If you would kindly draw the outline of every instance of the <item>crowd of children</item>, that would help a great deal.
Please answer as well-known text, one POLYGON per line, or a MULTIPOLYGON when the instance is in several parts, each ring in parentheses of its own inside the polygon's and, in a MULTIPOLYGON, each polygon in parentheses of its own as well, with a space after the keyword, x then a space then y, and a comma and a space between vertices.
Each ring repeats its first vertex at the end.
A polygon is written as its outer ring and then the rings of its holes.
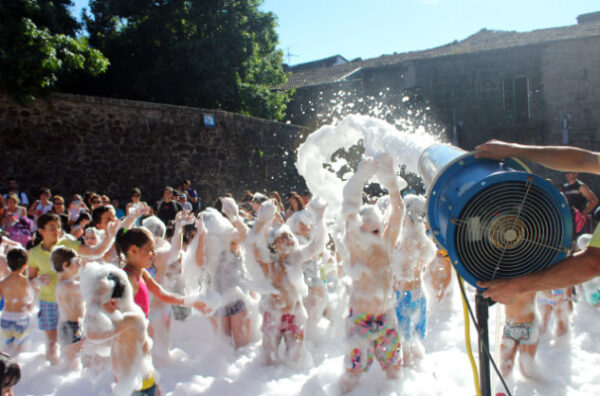
MULTIPOLYGON (((14 241, 5 234, 0 243, 0 265, 3 277, 0 288, 4 303, 0 324, 5 351, 16 356, 24 349, 36 312, 38 329, 44 332, 46 360, 53 365, 60 364, 73 372, 89 366, 95 370, 110 369, 115 380, 113 392, 120 395, 148 395, 161 394, 153 361, 170 359, 171 320, 185 320, 195 310, 210 319, 216 335, 228 339, 236 350, 260 338, 265 364, 286 364, 295 367, 307 361, 305 340, 318 341, 322 320, 345 322, 346 350, 344 375, 339 384, 341 393, 351 391, 376 358, 389 378, 398 378, 404 365, 416 367, 426 351, 422 344, 427 329, 427 288, 436 304, 447 298, 452 266, 426 232, 424 197, 411 194, 401 195, 402 186, 390 157, 365 158, 343 188, 343 207, 336 224, 326 221, 327 202, 306 192, 301 195, 291 191, 285 204, 277 191, 268 194, 245 192, 238 204, 229 193, 222 195, 214 204, 197 214, 172 200, 174 189, 166 188, 155 213, 141 198, 140 189, 132 189, 132 200, 120 214, 108 197, 92 193, 85 201, 77 194, 63 213, 52 208, 61 201, 44 188, 29 212, 18 215, 34 219, 36 232, 30 240, 14 241), (389 193, 364 205, 364 184, 374 177, 389 193), (331 291, 347 295, 347 299, 330 300, 331 291), (253 336, 253 329, 261 328, 262 338, 253 336), (345 276, 350 282, 339 282, 345 276)), ((538 295, 526 294, 506 308, 506 324, 502 335, 501 370, 509 376, 518 350, 522 375, 536 379, 535 353, 540 332, 546 330, 552 313, 557 316, 557 337, 568 333, 568 316, 572 309, 571 291, 554 290, 538 295), (537 321, 536 300, 543 314, 543 326, 537 321)), ((9 196, 18 203, 17 194, 9 196)))

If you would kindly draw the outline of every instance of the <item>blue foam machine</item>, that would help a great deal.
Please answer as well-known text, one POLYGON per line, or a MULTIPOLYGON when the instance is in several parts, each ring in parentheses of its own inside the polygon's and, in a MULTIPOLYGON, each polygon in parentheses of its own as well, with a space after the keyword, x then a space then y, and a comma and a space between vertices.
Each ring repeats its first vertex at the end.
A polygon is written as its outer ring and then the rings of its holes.
POLYGON ((549 267, 566 256, 570 249, 573 230, 573 223, 566 199, 552 184, 543 178, 535 175, 519 160, 510 158, 502 161, 475 158, 473 154, 450 145, 438 144, 425 149, 419 160, 419 169, 428 191, 427 214, 430 229, 435 239, 447 252, 458 273, 469 283, 476 286, 476 282, 519 276, 549 267))

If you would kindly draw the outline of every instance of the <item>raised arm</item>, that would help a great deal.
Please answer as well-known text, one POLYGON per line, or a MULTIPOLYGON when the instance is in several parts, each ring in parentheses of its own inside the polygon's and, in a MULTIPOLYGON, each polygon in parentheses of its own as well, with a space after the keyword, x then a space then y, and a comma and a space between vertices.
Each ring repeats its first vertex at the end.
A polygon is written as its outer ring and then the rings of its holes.
POLYGON ((246 238, 248 234, 248 228, 244 223, 239 215, 238 207, 234 199, 229 197, 227 197, 222 199, 222 209, 223 211, 237 231, 236 235, 233 242, 238 243, 243 242, 246 238))
POLYGON ((324 249, 326 242, 326 227, 324 219, 324 214, 327 206, 327 202, 319 198, 315 197, 308 203, 307 209, 311 210, 315 215, 316 220, 311 239, 309 243, 302 247, 300 251, 301 257, 301 262, 307 261, 312 257, 319 253, 324 249))
POLYGON ((137 219, 144 215, 149 215, 150 209, 146 204, 141 204, 136 207, 130 207, 125 218, 124 217, 122 227, 129 229, 129 228, 133 227, 137 219))
POLYGON ((374 175, 377 168, 377 162, 372 157, 366 157, 361 161, 352 177, 348 180, 343 189, 343 202, 342 213, 345 218, 356 218, 362 204, 362 193, 364 184, 374 175))
POLYGON ((171 247, 167 256, 167 264, 172 262, 176 260, 179 256, 179 254, 183 247, 183 229, 185 225, 194 224, 196 220, 195 215, 191 212, 187 212, 181 211, 176 214, 175 220, 175 224, 173 236, 171 239, 171 247))
POLYGON ((475 157, 482 158, 503 159, 509 157, 516 157, 538 163, 549 168, 561 171, 565 171, 583 172, 596 174, 600 174, 600 166, 598 162, 598 153, 576 147, 568 146, 538 146, 509 143, 497 140, 492 140, 480 145, 475 148, 475 157))
POLYGON ((266 229, 264 228, 271 226, 277 209, 273 201, 270 199, 263 202, 257 213, 257 217, 255 221, 252 233, 260 234, 266 229))
POLYGON ((111 248, 114 242, 114 238, 117 230, 121 225, 121 221, 117 220, 108 224, 106 232, 106 236, 102 242, 95 247, 91 247, 83 245, 80 245, 78 249, 78 254, 87 258, 93 259, 97 259, 102 258, 107 251, 111 248))
POLYGON ((390 199, 391 214, 383 234, 384 239, 393 246, 397 240, 401 227, 405 210, 405 205, 402 199, 398 182, 398 178, 394 170, 393 158, 386 154, 382 154, 377 158, 378 164, 376 175, 381 184, 388 190, 390 199))
POLYGON ((199 213, 197 217, 196 223, 197 235, 197 244, 196 255, 195 259, 198 266, 203 266, 204 262, 204 242, 207 232, 206 228, 203 221, 202 213, 199 213))

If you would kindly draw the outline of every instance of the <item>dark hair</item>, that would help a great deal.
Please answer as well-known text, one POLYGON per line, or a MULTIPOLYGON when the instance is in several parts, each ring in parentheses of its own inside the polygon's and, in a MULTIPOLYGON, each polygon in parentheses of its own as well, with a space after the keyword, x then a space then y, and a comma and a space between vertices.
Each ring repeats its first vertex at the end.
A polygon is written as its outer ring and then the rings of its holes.
POLYGON ((96 207, 92 212, 92 217, 93 223, 94 225, 98 225, 101 221, 102 215, 110 211, 111 207, 107 205, 101 205, 103 206, 96 207))
POLYGON ((252 201, 253 195, 251 191, 249 190, 245 190, 243 193, 242 197, 240 201, 241 202, 248 202, 252 201))
POLYGON ((301 195, 304 197, 312 197, 312 193, 308 190, 304 190, 306 191, 303 191, 301 195))
POLYGON ((18 248, 14 248, 9 250, 6 256, 7 264, 11 271, 17 271, 21 269, 27 262, 28 258, 28 254, 24 249, 18 248))
POLYGON ((116 241, 116 246, 117 252, 120 256, 122 252, 126 256, 128 251, 130 247, 135 245, 136 247, 140 248, 153 239, 153 237, 150 232, 143 228, 138 228, 126 229, 122 228, 117 232, 116 241))
POLYGON ((223 212, 222 197, 218 197, 220 198, 217 198, 214 204, 214 208, 224 217, 226 217, 226 216, 223 212))
POLYGON ((131 191, 131 196, 137 195, 141 197, 141 191, 138 187, 134 187, 131 191))
POLYGON ((47 224, 52 221, 57 221, 60 225, 61 223, 60 216, 56 215, 58 214, 47 212, 49 213, 42 214, 37 220, 37 225, 38 229, 44 229, 47 224))
POLYGON ((56 272, 62 272, 64 268, 62 267, 65 262, 67 267, 70 265, 70 261, 75 257, 77 257, 77 253, 74 249, 63 246, 56 246, 52 251, 50 256, 50 260, 56 272))
POLYGON ((125 286, 121 280, 116 274, 112 273, 110 273, 107 277, 108 280, 113 281, 115 285, 114 286, 113 291, 111 295, 111 298, 120 298, 124 295, 125 286))
MULTIPOLYGON (((303 200, 302 197, 295 192, 293 191, 292 190, 288 196, 289 199, 295 200, 298 206, 297 211, 301 211, 301 210, 305 209, 305 205, 303 200)), ((294 210, 293 207, 292 208, 290 203, 290 207, 293 211, 294 210)))
POLYGON ((175 227, 172 225, 170 225, 166 227, 164 239, 166 240, 170 240, 173 236, 175 227))
POLYGON ((75 222, 76 225, 81 224, 82 221, 87 219, 87 220, 91 222, 91 217, 89 213, 87 212, 80 212, 79 216, 75 222))
POLYGON ((50 189, 45 187, 41 187, 43 188, 40 188, 38 196, 41 196, 43 194, 47 194, 51 199, 51 194, 52 196, 50 189))
POLYGON ((0 391, 3 391, 9 389, 14 386, 20 381, 21 377, 21 372, 19 364, 9 355, 3 352, 0 352, 0 391))

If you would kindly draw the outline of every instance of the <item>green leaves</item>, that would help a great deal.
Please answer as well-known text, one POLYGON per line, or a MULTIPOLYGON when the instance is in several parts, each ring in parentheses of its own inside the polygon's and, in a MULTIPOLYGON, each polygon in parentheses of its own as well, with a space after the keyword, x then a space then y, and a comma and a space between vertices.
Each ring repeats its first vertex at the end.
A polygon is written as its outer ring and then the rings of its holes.
POLYGON ((53 32, 50 28, 38 25, 33 21, 47 22, 55 29, 61 31, 73 30, 73 26, 77 26, 76 22, 65 19, 65 15, 69 15, 65 9, 60 9, 66 2, 38 2, 30 0, 12 0, 0 9, 0 19, 6 22, 0 25, 0 40, 3 44, 0 53, 0 86, 24 102, 32 100, 34 96, 45 93, 54 87, 61 74, 76 70, 83 70, 94 75, 105 71, 109 61, 97 50, 90 48, 84 38, 77 39, 61 33, 53 32))
POLYGON ((289 98, 285 92, 272 92, 269 88, 284 83, 287 77, 282 68, 282 54, 276 50, 277 40, 274 14, 258 11, 259 2, 254 0, 164 0, 160 1, 142 0, 129 1, 105 0, 90 0, 90 13, 83 18, 90 37, 90 42, 108 56, 111 62, 107 74, 98 78, 81 79, 70 84, 67 89, 81 93, 160 102, 208 108, 215 108, 273 119, 282 119, 289 98), (114 20, 126 21, 117 25, 114 20))

